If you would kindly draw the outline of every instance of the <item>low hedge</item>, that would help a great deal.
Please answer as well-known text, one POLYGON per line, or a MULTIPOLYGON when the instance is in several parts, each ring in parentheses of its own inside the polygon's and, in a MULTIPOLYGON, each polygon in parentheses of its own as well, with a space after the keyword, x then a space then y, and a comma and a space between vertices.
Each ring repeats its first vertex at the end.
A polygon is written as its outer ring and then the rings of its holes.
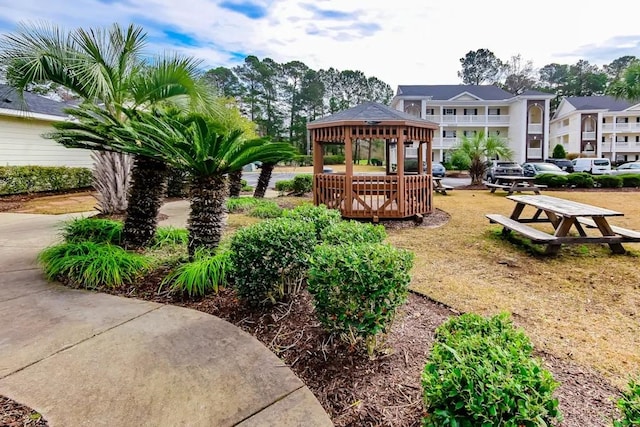
POLYGON ((312 224, 315 228, 317 241, 320 242, 322 238, 322 232, 329 226, 342 220, 340 211, 333 209, 329 209, 324 205, 315 206, 310 203, 304 203, 291 210, 287 210, 283 211, 283 216, 289 218, 312 224))
POLYGON ((37 166, 0 166, 0 195, 11 194, 30 193, 50 191, 58 191, 92 187, 92 173, 90 169, 77 167, 59 167, 37 166))
POLYGON ((551 188, 558 188, 566 186, 568 182, 567 176, 547 173, 543 173, 535 177, 535 184, 540 185, 545 185, 551 188))
POLYGON ((618 176, 622 179, 622 186, 625 187, 640 187, 640 174, 622 174, 618 176))
POLYGON ((596 185, 601 188, 621 188, 623 185, 623 181, 621 177, 616 175, 595 175, 594 180, 596 185))
POLYGON ((585 172, 574 172, 567 175, 567 185, 577 188, 592 188, 594 185, 594 181, 593 176, 585 172))
POLYGON ((435 341, 422 374, 423 395, 427 414, 423 421, 423 427, 450 426, 554 426, 561 416, 558 407, 558 400, 552 395, 558 385, 550 373, 541 366, 541 362, 532 357, 533 347, 529 339, 522 331, 515 328, 506 314, 485 318, 475 314, 466 314, 450 319, 436 330, 435 341))

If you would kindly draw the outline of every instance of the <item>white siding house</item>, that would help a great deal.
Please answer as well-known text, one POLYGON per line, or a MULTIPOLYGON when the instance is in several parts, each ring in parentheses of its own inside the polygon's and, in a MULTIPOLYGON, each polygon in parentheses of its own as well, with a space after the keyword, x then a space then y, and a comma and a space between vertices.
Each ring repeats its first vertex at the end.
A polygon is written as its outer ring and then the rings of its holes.
POLYGON ((67 120, 68 116, 62 110, 69 105, 26 92, 22 101, 14 89, 0 83, 0 166, 25 165, 87 167, 92 167, 93 163, 89 150, 66 148, 52 140, 42 138, 43 134, 53 131, 52 122, 67 120))
POLYGON ((555 95, 534 91, 527 91, 519 95, 512 94, 492 85, 400 85, 391 103, 392 107, 421 118, 432 121, 440 125, 440 130, 436 132, 433 143, 433 161, 443 161, 447 151, 453 150, 461 141, 461 137, 465 135, 469 136, 476 132, 482 131, 486 134, 495 135, 506 140, 514 152, 513 160, 520 162, 542 160, 549 156, 548 139, 550 101, 555 95))

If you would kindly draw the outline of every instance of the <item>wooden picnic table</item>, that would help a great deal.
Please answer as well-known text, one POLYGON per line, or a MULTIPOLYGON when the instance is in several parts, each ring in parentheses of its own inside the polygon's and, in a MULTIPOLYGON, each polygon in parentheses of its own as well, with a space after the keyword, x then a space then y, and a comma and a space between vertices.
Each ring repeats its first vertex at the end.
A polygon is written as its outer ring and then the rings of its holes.
POLYGON ((531 177, 508 175, 499 175, 494 177, 494 182, 484 184, 489 188, 491 193, 495 193, 496 189, 507 191, 508 195, 512 195, 515 192, 522 193, 520 192, 531 191, 538 195, 540 194, 540 189, 545 186, 535 185, 535 177, 531 177))
POLYGON ((443 195, 447 195, 447 191, 452 191, 453 187, 452 186, 444 185, 442 182, 443 177, 433 177, 433 191, 439 193, 443 195))
POLYGON ((608 217, 623 216, 623 213, 599 207, 554 197, 538 195, 518 195, 506 197, 516 203, 510 218, 497 214, 490 214, 486 215, 490 222, 502 224, 504 234, 514 231, 528 238, 533 242, 547 244, 546 253, 551 254, 557 253, 562 244, 607 243, 613 252, 617 254, 625 253, 622 242, 640 242, 640 232, 610 225, 607 220, 608 217), (551 223, 554 229, 553 234, 525 225, 529 223, 551 223), (535 212, 528 218, 521 215, 527 206, 535 208, 535 212), (587 235, 584 226, 598 230, 599 235, 587 235), (568 234, 574 228, 578 232, 578 236, 568 234))

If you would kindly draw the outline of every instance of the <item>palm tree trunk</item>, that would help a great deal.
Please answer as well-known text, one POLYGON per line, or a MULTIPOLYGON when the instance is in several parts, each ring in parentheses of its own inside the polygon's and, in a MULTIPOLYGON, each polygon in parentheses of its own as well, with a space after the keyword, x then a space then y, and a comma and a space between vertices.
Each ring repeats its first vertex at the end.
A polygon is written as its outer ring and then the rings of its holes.
POLYGON ((264 198, 275 164, 273 163, 263 163, 261 169, 261 170, 254 193, 254 198, 264 198))
POLYGON ((91 153, 91 157, 94 162, 93 173, 93 185, 98 193, 98 202, 97 209, 103 214, 120 214, 125 212, 127 208, 127 193, 129 188, 131 171, 133 160, 131 156, 126 154, 113 152, 101 151, 91 153))
POLYGON ((188 249, 190 257, 194 255, 197 249, 202 248, 212 250, 218 247, 226 224, 226 213, 225 200, 227 193, 227 188, 226 181, 222 175, 209 175, 211 176, 194 177, 192 181, 190 196, 191 200, 188 224, 189 238, 188 249))
POLYGON ((133 164, 126 219, 123 232, 123 243, 126 248, 137 249, 144 247, 151 241, 156 231, 158 211, 162 203, 165 192, 165 184, 168 167, 162 162, 141 156, 136 156, 133 164))
POLYGON ((228 173, 229 185, 229 197, 239 197, 242 187, 242 182, 241 184, 242 176, 242 169, 228 173))

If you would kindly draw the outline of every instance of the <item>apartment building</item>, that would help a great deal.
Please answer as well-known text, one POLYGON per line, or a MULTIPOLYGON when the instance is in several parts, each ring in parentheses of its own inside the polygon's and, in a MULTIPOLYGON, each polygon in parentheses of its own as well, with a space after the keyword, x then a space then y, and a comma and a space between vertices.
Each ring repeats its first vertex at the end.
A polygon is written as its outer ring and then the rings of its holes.
POLYGON ((635 161, 640 159, 640 103, 617 99, 609 96, 587 96, 585 97, 567 97, 562 100, 550 123, 550 143, 552 148, 557 144, 561 144, 568 153, 577 153, 582 157, 606 157, 615 162, 635 161))
POLYGON ((391 103, 393 108, 438 124, 439 128, 433 141, 433 161, 444 161, 446 154, 459 145, 463 136, 470 136, 482 130, 488 135, 495 135, 507 141, 514 153, 513 160, 520 162, 531 161, 540 161, 549 156, 549 145, 550 101, 555 95, 536 91, 527 91, 519 95, 514 95, 494 85, 400 85, 391 103))

